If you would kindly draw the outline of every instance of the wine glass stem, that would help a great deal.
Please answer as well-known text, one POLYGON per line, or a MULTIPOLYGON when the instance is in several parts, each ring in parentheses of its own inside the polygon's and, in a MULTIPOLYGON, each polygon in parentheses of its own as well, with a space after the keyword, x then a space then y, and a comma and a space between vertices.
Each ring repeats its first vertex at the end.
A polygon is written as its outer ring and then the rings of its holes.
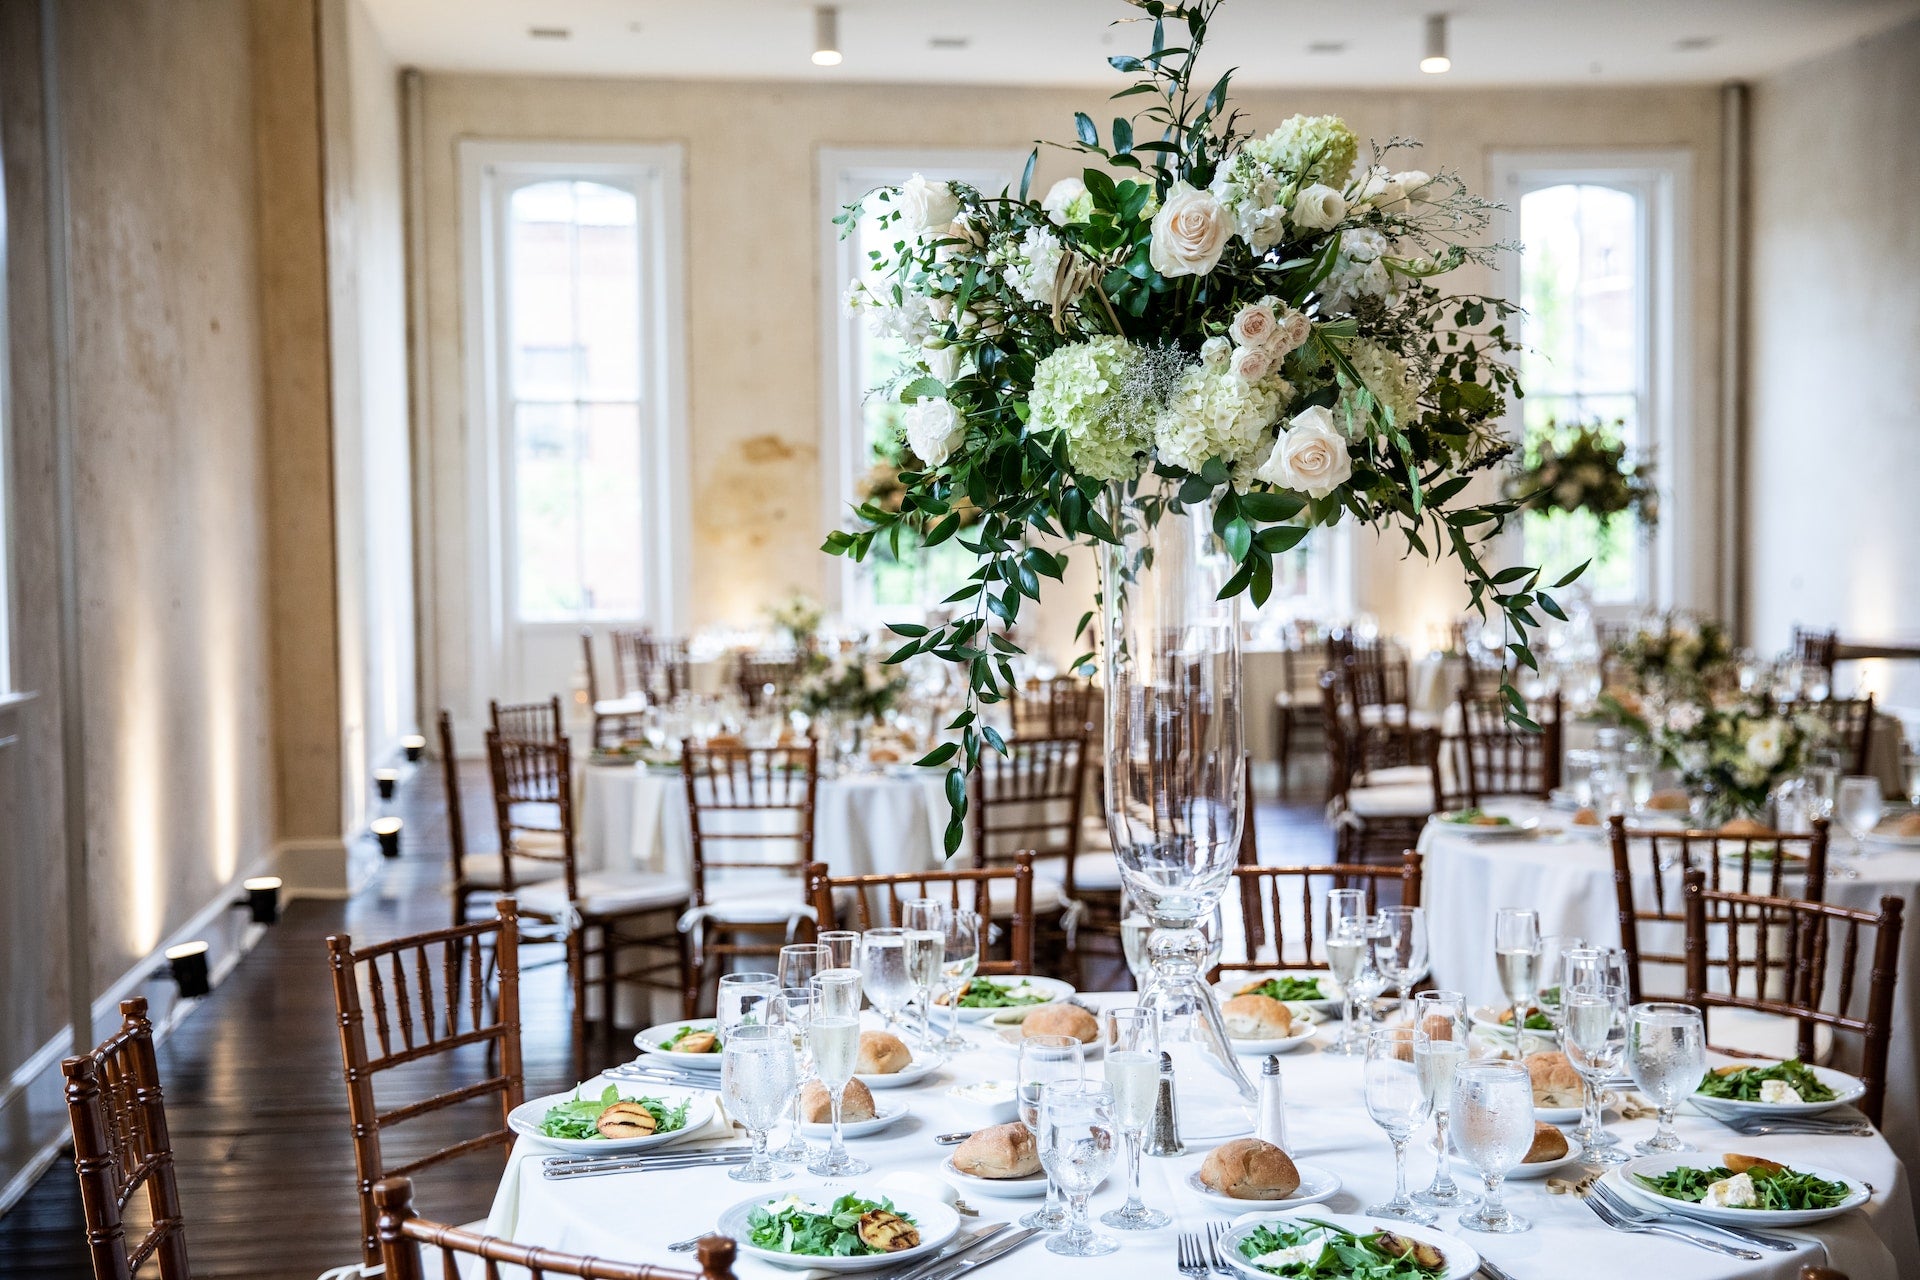
POLYGON ((1067 1234, 1069 1239, 1077 1244, 1081 1243, 1091 1236, 1091 1229, 1087 1220, 1087 1195, 1082 1193, 1068 1195, 1068 1213, 1067 1234))
POLYGON ((1052 1174, 1048 1172, 1045 1205, 1045 1211, 1049 1220, 1057 1220, 1062 1211, 1062 1200, 1060 1191, 1052 1174))
POLYGON ((1126 1134, 1128 1164, 1129 1168, 1129 1192, 1124 1211, 1137 1214, 1144 1208, 1141 1198, 1141 1166, 1144 1131, 1134 1130, 1126 1134))
POLYGON ((1497 1173, 1483 1175, 1486 1192, 1484 1200, 1483 1220, 1494 1225, 1503 1224, 1508 1216, 1500 1197, 1502 1175, 1497 1173))
POLYGON ((1438 1161, 1433 1189, 1441 1194, 1450 1194, 1456 1189, 1451 1177, 1449 1156, 1450 1150, 1449 1112, 1436 1109, 1436 1145, 1438 1161))
POLYGON ((1672 1105, 1663 1105, 1658 1108, 1658 1120, 1655 1141, 1662 1144, 1677 1142, 1677 1137, 1673 1128, 1673 1120, 1677 1104, 1672 1105))
POLYGON ((1582 1078, 1585 1089, 1586 1114, 1584 1123, 1591 1140, 1597 1141, 1601 1129, 1602 1121, 1601 1093, 1598 1080, 1584 1076, 1582 1078))
POLYGON ((767 1152, 768 1134, 766 1130, 749 1128, 749 1137, 753 1148, 749 1166, 749 1173, 754 1176, 763 1177, 767 1174, 769 1166, 767 1152))
POLYGON ((1343 1001, 1343 1023, 1340 1044, 1341 1049, 1350 1049, 1354 1042, 1354 1031, 1353 1026, 1356 1015, 1356 1005, 1350 985, 1344 990, 1343 1001))
POLYGON ((1406 1151, 1409 1140, 1405 1135, 1391 1138, 1394 1153, 1395 1167, 1395 1188, 1392 1203, 1398 1205, 1407 1200, 1406 1177, 1406 1151))
POLYGON ((845 1088, 845 1083, 830 1091, 831 1130, 829 1164, 837 1164, 845 1159, 845 1152, 842 1134, 842 1106, 845 1088))
POLYGON ((1398 985, 1398 996, 1402 1021, 1410 1026, 1413 1022, 1413 1012, 1410 1000, 1410 982, 1403 982, 1398 985))

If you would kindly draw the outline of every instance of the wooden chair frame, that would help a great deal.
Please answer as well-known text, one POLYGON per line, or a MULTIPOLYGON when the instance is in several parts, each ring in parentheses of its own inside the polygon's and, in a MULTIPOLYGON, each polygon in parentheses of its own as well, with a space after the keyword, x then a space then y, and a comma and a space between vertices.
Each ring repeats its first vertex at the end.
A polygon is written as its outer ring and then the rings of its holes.
POLYGON ((550 1276, 576 1277, 582 1280, 734 1280, 735 1241, 717 1234, 704 1237, 697 1245, 698 1272, 646 1264, 619 1263, 518 1244, 420 1218, 411 1207, 412 1183, 406 1176, 381 1180, 373 1189, 372 1198, 377 1207, 376 1234, 386 1280, 428 1280, 419 1253, 422 1244, 442 1251, 442 1280, 461 1280, 460 1255, 482 1260, 481 1276, 486 1280, 501 1280, 501 1265, 524 1269, 532 1280, 545 1280, 550 1276))
POLYGON ((782 696, 800 675, 802 666, 800 657, 784 658, 764 658, 742 653, 736 660, 734 679, 736 688, 749 709, 758 712, 767 697, 767 689, 771 685, 776 699, 782 696))
POLYGON ((494 919, 396 939, 355 950, 350 934, 327 937, 361 1211, 365 1265, 381 1262, 373 1188, 383 1179, 408 1175, 494 1146, 508 1152, 517 1138, 507 1125, 508 1116, 524 1099, 518 976, 519 913, 512 897, 500 898, 494 919), (500 1126, 389 1168, 382 1150, 382 1130, 445 1108, 492 1096, 500 1098, 500 1126), (477 1081, 382 1111, 374 1084, 380 1073, 469 1046, 485 1046, 496 1069, 477 1081), (363 974, 371 1001, 377 1052, 369 1046, 361 986, 363 974), (484 955, 490 942, 498 994, 490 1001, 484 955))
POLYGON ((600 692, 593 643, 593 631, 589 628, 582 628, 580 636, 589 704, 593 717, 591 745, 597 748, 613 746, 637 733, 642 728, 642 716, 629 711, 606 712, 602 710, 603 700, 600 692))
POLYGON ((1455 699, 1459 717, 1458 733, 1439 736, 1431 767, 1434 790, 1442 809, 1477 807, 1493 798, 1522 797, 1545 801, 1560 784, 1562 753, 1562 701, 1557 690, 1545 702, 1545 715, 1536 715, 1540 732, 1527 731, 1506 721, 1508 705, 1499 692, 1475 693, 1463 688, 1455 699), (1451 764, 1451 787, 1447 786, 1447 764, 1451 764))
POLYGON ((1854 699, 1832 697, 1779 703, 1776 708, 1783 716, 1806 715, 1820 720, 1840 747, 1847 761, 1847 773, 1856 777, 1870 773, 1872 739, 1875 720, 1875 698, 1871 693, 1854 699))
POLYGON ((1349 799, 1355 777, 1368 769, 1420 763, 1432 771, 1436 740, 1429 731, 1405 728, 1404 732, 1369 733, 1352 721, 1340 702, 1342 682, 1339 672, 1327 669, 1320 677, 1324 734, 1329 766, 1329 804, 1340 812, 1335 827, 1335 856, 1340 863, 1363 863, 1372 858, 1395 859, 1404 850, 1417 844, 1430 812, 1417 815, 1362 815, 1354 810, 1349 799))
POLYGON ((520 703, 503 703, 497 700, 489 700, 490 725, 495 733, 505 740, 525 741, 553 745, 561 741, 565 733, 560 696, 556 694, 548 700, 520 703))
POLYGON ((1018 853, 1028 853, 1037 869, 1042 859, 1059 862, 1062 899, 1089 908, 1069 946, 1064 907, 1046 911, 1046 921, 1035 921, 1036 964, 1049 971, 1069 961, 1079 970, 1078 934, 1118 937, 1120 893, 1083 891, 1075 882, 1075 864, 1080 851, 1081 820, 1086 794, 1087 740, 1083 729, 1055 737, 1011 738, 1006 756, 985 752, 969 781, 968 821, 973 843, 974 868, 1009 864, 1018 853), (1010 821, 999 820, 1007 809, 1016 811, 1010 821), (1018 812, 1031 806, 1039 807, 1039 814, 1018 812))
MULTIPOLYGON (((1651 998, 1645 994, 1641 969, 1648 963, 1684 967, 1686 955, 1644 951, 1639 940, 1641 923, 1685 924, 1684 873, 1704 867, 1708 886, 1716 892, 1728 887, 1723 881, 1729 859, 1738 865, 1731 888, 1742 895, 1755 892, 1753 846, 1770 845, 1776 849, 1804 842, 1807 849, 1804 898, 1815 903, 1824 899, 1829 845, 1829 823, 1817 818, 1810 833, 1790 834, 1771 832, 1732 836, 1716 830, 1653 831, 1627 829, 1623 815, 1608 819, 1617 915, 1622 947, 1626 953, 1630 1000, 1637 1002, 1651 998), (1633 842, 1640 842, 1652 859, 1652 909, 1639 901, 1634 877, 1633 842)), ((1764 862, 1766 895, 1786 898, 1786 859, 1775 857, 1764 862)))
POLYGON ((121 1002, 122 1028, 87 1054, 64 1059, 62 1066, 92 1272, 96 1280, 130 1280, 149 1258, 155 1260, 161 1280, 190 1280, 182 1211, 178 1197, 173 1156, 146 999, 134 998, 121 1002), (129 1249, 123 1216, 132 1195, 145 1187, 151 1224, 143 1237, 129 1249))
POLYGON ((1366 892, 1369 911, 1379 906, 1382 886, 1398 884, 1401 905, 1420 906, 1424 858, 1417 851, 1405 850, 1398 866, 1339 864, 1272 866, 1242 863, 1233 870, 1244 931, 1246 959, 1218 963, 1212 975, 1277 968, 1328 968, 1324 954, 1315 959, 1314 950, 1317 924, 1312 891, 1317 880, 1328 880, 1327 888, 1362 888, 1366 892), (1288 956, 1287 917, 1285 909, 1292 897, 1282 887, 1297 883, 1300 914, 1299 959, 1288 956), (1275 960, 1259 959, 1271 936, 1275 960), (1267 924, 1270 907, 1272 925, 1267 924))
POLYGON ((1032 853, 1022 852, 1008 866, 832 876, 826 863, 813 862, 807 868, 809 898, 816 912, 820 930, 841 929, 836 897, 846 895, 853 904, 854 927, 862 931, 876 927, 870 895, 882 892, 888 905, 886 924, 898 928, 903 914, 901 889, 917 889, 919 897, 938 897, 936 890, 944 885, 950 906, 975 910, 990 927, 994 925, 991 890, 996 881, 1011 881, 1014 908, 1007 924, 1009 959, 987 960, 988 937, 981 937, 982 958, 976 971, 985 976, 1034 973, 1034 926, 1032 853), (962 886, 972 886, 971 900, 963 900, 962 886))
POLYGON ((1877 913, 1813 901, 1710 889, 1704 872, 1692 868, 1685 873, 1687 1002, 1703 1009, 1740 1008, 1798 1020, 1800 1057, 1812 1060, 1817 1025, 1863 1036, 1861 1077, 1867 1089, 1859 1108, 1877 1125, 1882 1122, 1904 903, 1900 897, 1882 896, 1877 913), (1864 1017, 1851 1016, 1858 976, 1862 927, 1875 931, 1864 1017), (1836 928, 1842 931, 1840 972, 1831 1007, 1826 1007, 1836 928), (1716 925, 1724 929, 1724 958, 1709 957, 1708 930, 1716 925), (1728 976, 1728 991, 1711 990, 1708 970, 1719 969, 1728 976), (1784 979, 1784 999, 1769 998, 1770 978, 1784 979), (1740 995, 1743 976, 1751 976, 1754 995, 1740 995), (1750 956, 1743 951, 1746 935, 1754 942, 1750 956), (1779 933, 1785 936, 1777 950, 1772 942, 1779 933))
POLYGON ((1010 702, 1015 737, 1058 738, 1091 734, 1098 694, 1090 679, 1071 675, 1060 675, 1042 683, 1036 692, 1017 690, 1010 702))

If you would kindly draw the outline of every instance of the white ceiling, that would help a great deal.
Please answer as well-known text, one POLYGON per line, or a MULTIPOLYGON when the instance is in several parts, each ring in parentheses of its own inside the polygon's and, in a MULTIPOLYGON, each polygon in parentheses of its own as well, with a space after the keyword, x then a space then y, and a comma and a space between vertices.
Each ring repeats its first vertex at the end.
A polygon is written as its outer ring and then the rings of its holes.
MULTIPOLYGON (((606 76, 1028 84, 1115 83, 1106 56, 1141 51, 1146 39, 1138 30, 1112 30, 1112 19, 1137 12, 1118 0, 841 0, 842 66, 812 67, 812 0, 365 0, 390 51, 401 63, 434 69, 606 76), (964 48, 935 47, 940 40, 964 41, 964 48)), ((1240 82, 1249 85, 1424 86, 1716 81, 1752 77, 1880 33, 1920 13, 1920 0, 1344 0, 1230 0, 1211 33, 1210 63, 1241 66, 1240 82), (1418 72, 1425 13, 1450 13, 1452 72, 1438 77, 1418 72)))

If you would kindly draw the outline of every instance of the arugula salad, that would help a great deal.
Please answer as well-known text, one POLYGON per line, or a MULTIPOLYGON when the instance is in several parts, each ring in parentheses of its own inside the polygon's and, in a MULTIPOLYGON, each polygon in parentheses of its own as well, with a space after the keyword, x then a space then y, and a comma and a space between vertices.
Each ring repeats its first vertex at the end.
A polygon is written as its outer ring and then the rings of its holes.
MULTIPOLYGON (((1545 1012, 1538 1006, 1530 1006, 1526 1012, 1523 1023, 1524 1029, 1534 1031, 1554 1031, 1553 1024, 1545 1012)), ((1502 1011, 1500 1024, 1504 1027, 1511 1027, 1511 1009, 1502 1011)))
POLYGON ((656 1134, 675 1132, 685 1126, 691 1103, 691 1098, 671 1106, 659 1099, 650 1097, 622 1098, 616 1085, 608 1085, 597 1098, 574 1097, 566 1102, 550 1107, 540 1123, 540 1132, 546 1137, 577 1140, 600 1138, 604 1136, 597 1127, 603 1113, 617 1103, 637 1104, 653 1117, 656 1134))
POLYGON ((1502 815, 1491 814, 1476 806, 1448 813, 1441 820, 1456 825, 1491 827, 1507 827, 1515 825, 1512 818, 1502 815))
POLYGON ((659 1042, 659 1047, 664 1050, 681 1052, 718 1053, 722 1051, 722 1044, 713 1025, 688 1024, 679 1028, 667 1039, 659 1042), (683 1043, 697 1037, 691 1046, 683 1043))
POLYGON ((977 1009, 1019 1007, 1049 1003, 1052 997, 1038 992, 1023 982, 1015 983, 1001 983, 982 978, 973 978, 958 999, 957 1007, 977 1009))
POLYGON ((1270 978, 1239 993, 1265 996, 1282 1001, 1318 1001, 1328 998, 1323 992, 1319 978, 1278 977, 1270 978))
POLYGON ((1278 1222, 1260 1226, 1241 1239, 1237 1249, 1250 1265, 1266 1273, 1301 1280, 1424 1280, 1444 1274, 1447 1264, 1444 1253, 1433 1245, 1387 1231, 1359 1234, 1319 1220, 1301 1219, 1299 1226, 1278 1222))
POLYGON ((1634 1174, 1637 1183, 1664 1197, 1690 1203, 1713 1203, 1723 1207, 1762 1210, 1806 1210, 1832 1208, 1844 1202, 1851 1193, 1848 1185, 1768 1162, 1755 1164, 1738 1173, 1724 1166, 1705 1169, 1681 1166, 1657 1178, 1634 1174), (1718 1196, 1710 1196, 1710 1189, 1724 1183, 1730 1186, 1718 1196))
POLYGON ((1792 1088, 1801 1101, 1814 1103, 1830 1101, 1836 1097, 1835 1091, 1819 1079, 1817 1075, 1797 1059, 1790 1059, 1774 1065, 1709 1072, 1697 1091, 1700 1096, 1744 1102, 1763 1101, 1762 1094, 1765 1083, 1778 1080, 1792 1088))
POLYGON ((870 1200, 852 1193, 838 1197, 824 1213, 791 1199, 751 1209, 748 1219, 750 1243, 759 1248, 788 1254, 837 1257, 864 1256, 897 1252, 917 1246, 919 1239, 914 1218, 896 1211, 889 1199, 870 1200))

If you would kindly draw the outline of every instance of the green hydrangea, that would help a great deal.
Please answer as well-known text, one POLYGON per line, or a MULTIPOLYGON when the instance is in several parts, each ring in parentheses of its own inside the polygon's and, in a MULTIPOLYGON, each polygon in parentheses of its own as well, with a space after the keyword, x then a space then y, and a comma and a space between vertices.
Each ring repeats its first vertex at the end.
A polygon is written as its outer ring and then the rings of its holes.
MULTIPOLYGON (((1346 355, 1365 387, 1393 416, 1394 425, 1404 429, 1417 413, 1420 389, 1411 378, 1409 367, 1403 358, 1371 340, 1358 339, 1346 347, 1346 355)), ((1349 429, 1356 429, 1362 424, 1356 420, 1349 429)))
POLYGON ((1244 149, 1255 158, 1298 176, 1300 186, 1318 182, 1337 188, 1343 186, 1354 166, 1358 153, 1358 140, 1346 123, 1336 116, 1304 116, 1295 114, 1266 138, 1249 141, 1244 149))
POLYGON ((1123 412, 1125 381, 1138 353, 1124 337, 1098 336, 1086 342, 1058 349, 1037 364, 1030 401, 1031 427, 1036 432, 1058 430, 1065 434, 1072 469, 1080 476, 1104 481, 1132 479, 1140 472, 1138 456, 1151 446, 1150 422, 1145 416, 1123 412))

